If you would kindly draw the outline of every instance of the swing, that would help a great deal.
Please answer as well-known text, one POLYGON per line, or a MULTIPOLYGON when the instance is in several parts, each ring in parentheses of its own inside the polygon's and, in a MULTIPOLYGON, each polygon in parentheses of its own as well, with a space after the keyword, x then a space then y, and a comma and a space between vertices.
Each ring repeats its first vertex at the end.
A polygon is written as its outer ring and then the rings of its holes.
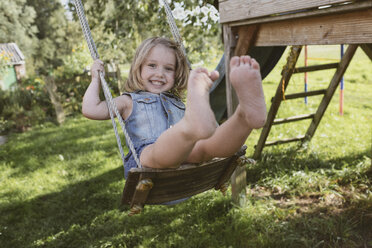
MULTIPOLYGON (((125 156, 122 147, 120 138, 117 129, 114 115, 115 114, 121 127, 129 147, 137 164, 138 168, 133 168, 129 171, 124 188, 121 201, 121 205, 129 205, 131 209, 129 215, 140 213, 145 204, 161 204, 174 203, 213 188, 221 191, 224 195, 227 189, 230 177, 238 165, 242 166, 251 161, 244 156, 245 154, 246 146, 244 146, 233 156, 226 158, 216 158, 201 164, 182 164, 178 169, 165 169, 143 168, 140 163, 132 142, 127 132, 122 118, 118 111, 102 72, 100 72, 101 83, 108 107, 123 164, 125 156)), ((99 58, 96 47, 91 35, 90 29, 87 22, 81 0, 74 0, 76 11, 80 21, 84 35, 88 45, 91 55, 94 60, 99 58)), ((166 1, 163 1, 171 31, 175 40, 185 55, 185 50, 179 33, 169 6, 166 1)), ((191 68, 189 61, 187 61, 190 68, 191 68)))

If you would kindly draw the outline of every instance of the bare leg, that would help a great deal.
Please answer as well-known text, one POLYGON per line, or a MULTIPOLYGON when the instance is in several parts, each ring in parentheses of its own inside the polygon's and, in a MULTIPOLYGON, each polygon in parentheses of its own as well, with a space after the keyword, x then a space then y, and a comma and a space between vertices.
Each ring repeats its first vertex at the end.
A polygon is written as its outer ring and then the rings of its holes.
POLYGON ((191 72, 188 84, 187 102, 187 106, 184 117, 176 125, 162 133, 155 143, 146 147, 139 158, 143 166, 155 168, 163 168, 178 167, 189 155, 197 141, 202 139, 206 139, 214 134, 216 127, 216 121, 209 104, 209 90, 212 84, 212 80, 218 79, 218 73, 212 73, 210 76, 206 69, 199 68, 191 72))
POLYGON ((230 62, 231 71, 230 76, 230 80, 237 94, 239 100, 239 104, 234 114, 229 119, 216 129, 214 135, 207 139, 199 141, 187 159, 188 162, 199 162, 208 160, 214 157, 228 157, 237 152, 246 140, 252 129, 257 128, 261 128, 264 124, 266 120, 266 108, 261 79, 259 64, 248 56, 233 57, 230 62))

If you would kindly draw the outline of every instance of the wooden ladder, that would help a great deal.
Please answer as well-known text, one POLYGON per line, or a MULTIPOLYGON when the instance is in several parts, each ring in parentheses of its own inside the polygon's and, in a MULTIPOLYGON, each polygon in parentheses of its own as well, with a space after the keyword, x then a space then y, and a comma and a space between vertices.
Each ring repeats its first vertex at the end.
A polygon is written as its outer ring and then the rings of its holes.
POLYGON ((350 62, 354 55, 358 45, 349 45, 343 57, 339 63, 335 63, 311 66, 295 68, 302 46, 292 46, 288 57, 287 62, 282 71, 282 76, 278 87, 274 97, 272 99, 272 103, 268 114, 266 123, 262 130, 260 137, 257 143, 253 157, 255 159, 260 158, 262 151, 265 146, 269 146, 291 142, 300 141, 303 143, 309 141, 313 136, 332 98, 350 62), (316 71, 321 70, 332 69, 337 68, 335 73, 327 89, 296 93, 286 95, 284 94, 290 80, 292 74, 316 71), (283 99, 288 100, 310 96, 314 96, 316 95, 323 95, 323 97, 316 112, 312 114, 301 115, 278 119, 275 119, 276 116, 281 103, 283 99), (312 119, 311 123, 305 135, 269 142, 266 141, 272 126, 291 122, 304 120, 307 119, 312 119))

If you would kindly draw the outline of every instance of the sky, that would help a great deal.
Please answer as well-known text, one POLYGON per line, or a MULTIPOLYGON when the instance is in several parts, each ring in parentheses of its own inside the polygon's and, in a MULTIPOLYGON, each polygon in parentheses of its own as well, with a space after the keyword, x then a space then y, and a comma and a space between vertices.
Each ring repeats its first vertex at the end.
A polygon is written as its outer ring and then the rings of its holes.
MULTIPOLYGON (((66 11, 66 15, 69 20, 73 19, 72 18, 72 13, 70 11, 66 11)), ((69 0, 61 0, 59 1, 63 4, 62 5, 66 6, 65 8, 67 9, 67 2, 68 4, 69 0)))
POLYGON ((60 0, 63 5, 67 4, 68 2, 68 0, 60 0))

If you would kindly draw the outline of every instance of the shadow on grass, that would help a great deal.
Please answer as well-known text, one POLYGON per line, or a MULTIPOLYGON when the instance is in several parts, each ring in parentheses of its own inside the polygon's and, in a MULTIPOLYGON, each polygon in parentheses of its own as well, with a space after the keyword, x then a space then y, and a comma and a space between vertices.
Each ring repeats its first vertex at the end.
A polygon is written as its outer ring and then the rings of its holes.
MULTIPOLYGON (((19 177, 26 176, 28 173, 45 168, 55 161, 59 161, 59 155, 65 156, 70 160, 80 159, 81 155, 96 151, 102 152, 107 156, 117 155, 117 148, 112 128, 108 122, 79 121, 73 120, 72 125, 43 129, 41 129, 15 136, 16 140, 9 139, 8 143, 1 148, 0 153, 0 158, 4 164, 9 164, 12 168, 12 172, 11 177, 19 177), (107 130, 101 127, 107 125, 107 130)), ((82 170, 86 168, 83 164, 82 170)))
POLYGON ((340 213, 326 208, 314 208, 309 212, 294 216, 280 216, 277 211, 268 211, 263 213, 247 214, 246 209, 254 209, 255 205, 242 208, 233 208, 229 198, 219 196, 212 192, 202 194, 176 206, 147 206, 142 214, 130 217, 124 212, 120 212, 117 208, 119 193, 107 193, 111 183, 119 181, 119 170, 115 169, 91 180, 82 182, 71 186, 60 192, 42 196, 30 201, 10 206, 0 209, 3 216, 1 227, 7 226, 0 237, 0 244, 5 247, 164 247, 317 247, 362 247, 372 241, 370 229, 372 222, 370 214, 372 210, 371 203, 364 200, 360 200, 340 213))
MULTIPOLYGON (((345 166, 349 168, 354 168, 361 162, 368 158, 370 159, 370 150, 366 149, 365 151, 349 155, 337 157, 337 158, 332 157, 331 159, 319 155, 315 153, 309 153, 294 147, 292 147, 286 150, 275 150, 268 153, 264 153, 259 161, 253 166, 249 165, 247 168, 247 183, 254 184, 263 179, 269 177, 275 178, 276 176, 285 174, 290 175, 295 172, 299 171, 318 172, 331 174, 336 170, 342 170, 345 166)), ((372 174, 367 175, 372 181, 372 174)))
POLYGON ((47 238, 49 236, 64 230, 68 230, 73 225, 83 225, 92 221, 96 217, 101 215, 105 212, 117 209, 121 192, 117 192, 117 187, 109 185, 116 184, 123 185, 122 168, 117 168, 89 180, 83 181, 67 187, 63 190, 59 192, 43 195, 28 201, 20 202, 4 206, 0 206, 0 210, 2 214, 2 218, 0 222, 3 229, 0 238, 5 247, 27 247, 32 245, 34 241, 47 238))
POLYGON ((142 214, 131 217, 127 216, 128 212, 119 211, 119 205, 123 183, 122 168, 118 168, 100 175, 94 178, 71 185, 59 192, 43 195, 28 201, 21 202, 0 206, 2 217, 0 221, 0 247, 78 247, 99 246, 106 242, 118 242, 131 248, 155 237, 166 241, 172 231, 177 235, 181 235, 186 245, 188 236, 196 233, 198 225, 206 225, 213 224, 216 218, 225 215, 232 206, 227 198, 221 198, 211 203, 206 198, 208 194, 202 200, 193 198, 184 203, 174 206, 147 206, 142 214), (189 234, 190 227, 195 230, 189 234))
POLYGON ((71 185, 59 192, 43 195, 32 200, 0 207, 2 215, 0 222, 1 231, 0 240, 1 247, 160 247, 312 247, 342 247, 359 247, 370 242, 372 238, 370 230, 372 219, 370 215, 372 208, 371 202, 363 200, 355 202, 342 211, 332 211, 328 208, 314 208, 309 212, 294 216, 280 215, 280 211, 269 211, 257 214, 254 205, 241 208, 233 208, 229 198, 212 191, 201 194, 175 206, 147 206, 142 214, 131 217, 127 216, 127 212, 121 212, 118 208, 122 186, 122 168, 118 168, 102 174, 94 178, 71 185), (253 212, 244 212, 248 210, 253 212))

